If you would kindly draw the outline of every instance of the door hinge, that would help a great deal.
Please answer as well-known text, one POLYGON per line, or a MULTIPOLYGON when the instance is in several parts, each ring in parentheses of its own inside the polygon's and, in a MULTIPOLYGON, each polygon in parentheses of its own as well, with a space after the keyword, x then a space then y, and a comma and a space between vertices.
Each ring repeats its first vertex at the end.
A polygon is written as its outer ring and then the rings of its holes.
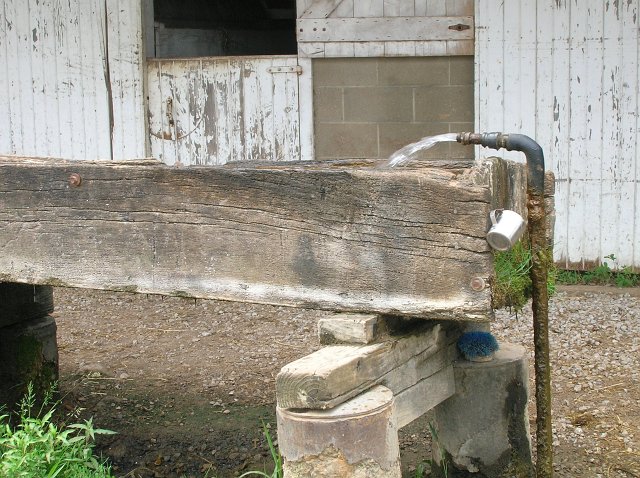
POLYGON ((302 67, 298 65, 294 66, 273 66, 268 68, 267 70, 268 72, 273 74, 278 73, 295 73, 299 75, 302 74, 302 67))

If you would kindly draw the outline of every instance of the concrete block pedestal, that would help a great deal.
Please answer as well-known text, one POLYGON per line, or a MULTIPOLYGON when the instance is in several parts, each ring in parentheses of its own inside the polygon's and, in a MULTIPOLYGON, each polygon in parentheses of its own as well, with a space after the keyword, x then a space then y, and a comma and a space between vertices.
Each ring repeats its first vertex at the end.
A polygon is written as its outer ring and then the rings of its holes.
POLYGON ((461 359, 454 364, 456 394, 434 408, 434 423, 437 434, 433 441, 434 476, 446 476, 450 478, 533 478, 533 470, 527 408, 528 394, 528 360, 524 347, 503 343, 491 362, 472 362, 461 359))
POLYGON ((47 314, 53 311, 53 293, 51 287, 12 283, 0 283, 0 384, 0 405, 6 405, 8 410, 14 410, 26 392, 28 383, 32 383, 36 397, 40 397, 58 380, 58 352, 56 338, 56 326, 54 318, 47 314))
POLYGON ((309 410, 299 411, 277 407, 278 438, 280 451, 284 459, 284 478, 401 478, 400 462, 396 420, 394 414, 394 405, 393 394, 387 387, 376 386, 362 394, 332 409, 326 410, 309 410))

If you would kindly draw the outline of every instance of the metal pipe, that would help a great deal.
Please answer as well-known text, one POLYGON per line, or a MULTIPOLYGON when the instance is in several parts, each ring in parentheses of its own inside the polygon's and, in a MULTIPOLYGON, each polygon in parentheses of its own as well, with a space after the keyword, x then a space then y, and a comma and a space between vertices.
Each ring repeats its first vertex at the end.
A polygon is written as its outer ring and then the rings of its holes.
POLYGON ((546 217, 544 205, 544 156, 541 146, 528 136, 519 134, 495 133, 458 133, 456 140, 462 144, 475 144, 498 150, 503 148, 509 151, 519 151, 524 153, 527 161, 527 191, 528 229, 532 255, 532 265, 530 271, 532 286, 532 300, 535 356, 535 390, 537 418, 536 423, 537 451, 536 474, 537 478, 552 478, 553 472, 551 393, 549 347, 548 302, 547 280, 549 264, 552 259, 548 253, 546 234, 546 217))

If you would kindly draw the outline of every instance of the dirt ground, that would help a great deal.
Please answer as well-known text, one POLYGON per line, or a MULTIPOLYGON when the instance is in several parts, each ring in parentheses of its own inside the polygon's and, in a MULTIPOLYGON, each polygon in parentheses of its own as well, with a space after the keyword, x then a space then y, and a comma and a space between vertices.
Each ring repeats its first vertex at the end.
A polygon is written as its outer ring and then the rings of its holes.
MULTIPOLYGON (((55 289, 62 393, 65 397, 63 406, 70 412, 81 409, 76 418, 93 416, 96 426, 113 430, 119 434, 99 439, 98 451, 111 460, 115 475, 129 478, 234 477, 245 471, 270 469, 270 458, 262 430, 263 422, 275 437, 275 376, 283 365, 318 348, 315 323, 327 312, 226 302, 70 289, 55 289)), ((640 478, 640 455, 637 448, 640 393, 635 380, 632 388, 622 395, 620 385, 605 383, 597 388, 597 398, 611 404, 616 414, 594 415, 574 389, 554 388, 555 417, 587 436, 591 427, 597 435, 596 425, 610 420, 609 440, 603 437, 595 452, 587 452, 581 441, 572 439, 570 434, 560 436, 556 444, 556 470, 558 476, 640 478), (632 440, 612 439, 616 429, 632 440)), ((431 456, 427 416, 402 429, 400 437, 404 476, 414 476, 415 465, 431 456)), ((625 348, 629 344, 609 344, 625 348)), ((528 340, 520 335, 515 341, 528 340)))

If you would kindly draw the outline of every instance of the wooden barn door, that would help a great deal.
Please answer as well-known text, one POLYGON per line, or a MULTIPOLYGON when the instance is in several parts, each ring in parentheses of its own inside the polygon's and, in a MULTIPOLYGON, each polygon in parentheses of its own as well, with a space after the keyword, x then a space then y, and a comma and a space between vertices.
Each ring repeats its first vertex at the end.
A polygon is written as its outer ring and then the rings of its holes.
POLYGON ((147 155, 144 98, 144 53, 142 38, 140 2, 131 0, 71 0, 65 1, 3 0, 0 10, 0 133, 0 153, 28 156, 48 156, 79 160, 140 158, 147 155))
POLYGON ((263 56, 259 57, 219 57, 148 61, 149 124, 151 155, 170 165, 218 165, 233 161, 286 161, 311 159, 313 155, 311 69, 310 60, 298 60, 298 56, 263 56))

